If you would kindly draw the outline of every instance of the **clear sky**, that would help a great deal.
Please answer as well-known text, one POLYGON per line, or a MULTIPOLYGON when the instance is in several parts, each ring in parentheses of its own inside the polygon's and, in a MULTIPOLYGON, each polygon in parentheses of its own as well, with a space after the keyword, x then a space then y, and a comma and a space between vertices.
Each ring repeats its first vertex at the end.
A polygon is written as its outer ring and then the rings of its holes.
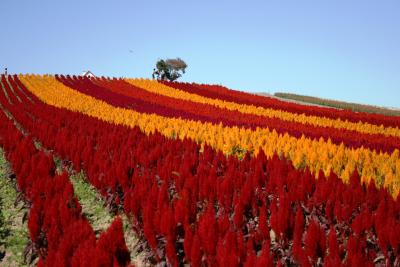
POLYGON ((8 67, 10 73, 52 73, 77 74, 89 68, 95 75, 139 77, 150 77, 154 65, 158 58, 181 57, 190 65, 182 80, 206 83, 219 83, 234 89, 256 92, 272 92, 283 91, 370 104, 400 107, 400 0, 334 0, 330 1, 304 0, 251 0, 243 1, 211 0, 193 1, 189 0, 113 1, 1 0, 0 5, 1 36, 0 41, 0 68, 8 67))

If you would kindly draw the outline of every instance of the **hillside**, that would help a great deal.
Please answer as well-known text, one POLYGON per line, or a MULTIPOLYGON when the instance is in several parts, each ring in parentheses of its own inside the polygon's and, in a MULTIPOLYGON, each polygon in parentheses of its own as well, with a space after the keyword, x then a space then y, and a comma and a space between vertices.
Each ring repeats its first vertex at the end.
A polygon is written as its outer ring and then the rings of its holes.
POLYGON ((270 266, 397 265, 400 261, 400 117, 304 104, 232 90, 220 85, 171 82, 132 78, 105 78, 64 75, 2 75, 0 82, 0 145, 4 153, 0 163, 1 192, 10 192, 0 196, 0 235, 4 237, 0 243, 0 265, 10 262, 15 265, 60 266, 270 266), (9 204, 12 200, 23 208, 17 210, 9 204), (17 244, 10 242, 17 232, 17 244))

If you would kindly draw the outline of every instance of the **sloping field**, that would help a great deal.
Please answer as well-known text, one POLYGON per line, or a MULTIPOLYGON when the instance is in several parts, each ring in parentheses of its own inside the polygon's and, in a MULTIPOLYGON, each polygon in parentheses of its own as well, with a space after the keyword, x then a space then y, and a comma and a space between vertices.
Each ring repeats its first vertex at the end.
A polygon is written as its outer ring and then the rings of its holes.
POLYGON ((400 116, 400 110, 397 108, 387 108, 376 106, 361 104, 347 102, 335 100, 321 98, 302 95, 287 93, 282 93, 278 92, 273 95, 276 97, 290 101, 299 101, 301 102, 315 105, 326 106, 335 108, 351 110, 357 112, 361 112, 381 114, 389 116, 400 116))
POLYGON ((1 77, 0 104, 0 144, 15 176, 17 187, 29 209, 27 224, 30 242, 28 250, 39 266, 115 266, 167 264, 173 266, 271 266, 279 265, 326 266, 346 265, 351 266, 400 265, 400 117, 305 105, 232 90, 222 86, 199 84, 160 82, 154 80, 87 78, 66 75, 14 75, 1 77), (91 188, 98 194, 114 221, 102 228, 85 211, 94 210, 81 205, 82 188, 91 188), (74 188, 78 184, 69 178, 80 172, 88 185, 74 188), (55 157, 62 161, 64 167, 56 171, 55 157))

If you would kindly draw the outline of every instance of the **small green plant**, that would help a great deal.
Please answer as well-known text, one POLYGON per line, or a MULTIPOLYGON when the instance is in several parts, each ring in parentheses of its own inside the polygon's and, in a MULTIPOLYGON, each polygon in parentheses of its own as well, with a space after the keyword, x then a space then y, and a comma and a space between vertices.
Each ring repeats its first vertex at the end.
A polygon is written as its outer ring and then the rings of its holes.
POLYGON ((252 155, 254 151, 248 150, 247 150, 244 148, 237 146, 239 145, 234 145, 232 148, 230 153, 228 154, 230 155, 238 157, 240 160, 244 158, 247 153, 251 153, 249 154, 252 155))

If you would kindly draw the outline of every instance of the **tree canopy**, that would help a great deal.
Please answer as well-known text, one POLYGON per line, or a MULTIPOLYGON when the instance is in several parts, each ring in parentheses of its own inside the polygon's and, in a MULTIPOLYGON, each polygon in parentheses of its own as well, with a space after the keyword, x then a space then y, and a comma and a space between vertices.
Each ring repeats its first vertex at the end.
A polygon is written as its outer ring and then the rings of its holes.
POLYGON ((156 68, 153 74, 153 77, 157 75, 157 79, 161 80, 165 80, 174 81, 181 77, 185 72, 187 67, 187 64, 181 58, 177 58, 175 59, 168 59, 164 60, 162 59, 158 60, 156 64, 156 68))

